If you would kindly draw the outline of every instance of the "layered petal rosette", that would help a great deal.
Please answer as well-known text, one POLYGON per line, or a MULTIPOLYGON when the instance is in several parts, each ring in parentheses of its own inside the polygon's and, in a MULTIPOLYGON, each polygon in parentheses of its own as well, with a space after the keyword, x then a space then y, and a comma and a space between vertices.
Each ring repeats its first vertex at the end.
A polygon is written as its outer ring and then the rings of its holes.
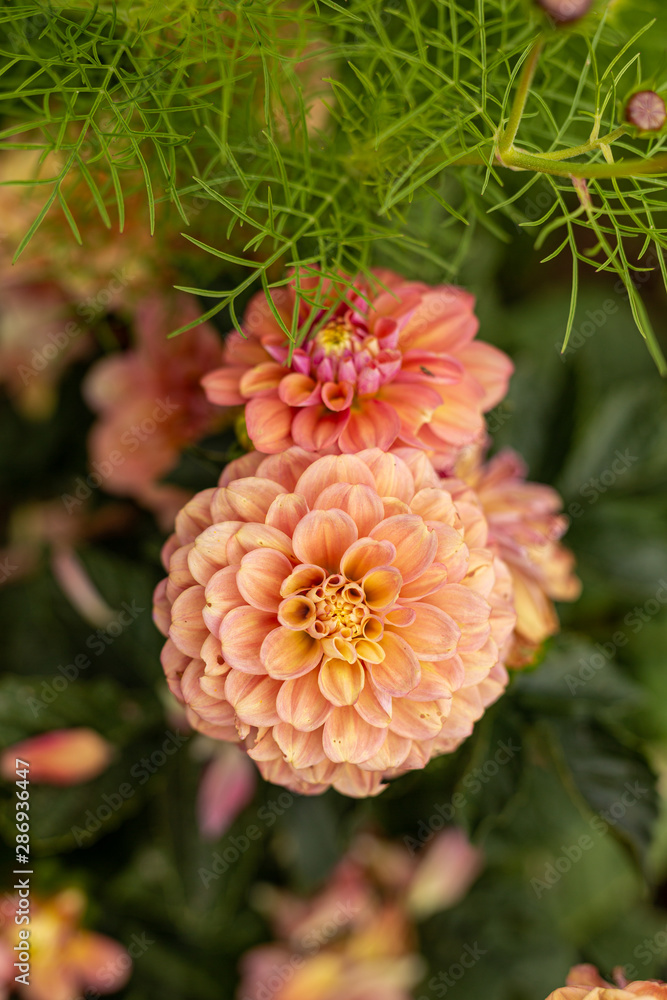
POLYGON ((223 351, 223 365, 205 376, 202 383, 210 401, 223 406, 245 404, 248 434, 257 451, 276 454, 295 444, 309 451, 356 452, 373 446, 386 450, 396 443, 430 450, 440 463, 449 461, 461 448, 484 434, 484 413, 504 398, 512 368, 509 358, 493 346, 474 340, 478 329, 473 297, 461 288, 408 281, 389 271, 376 272, 373 285, 359 278, 352 290, 325 285, 324 309, 300 303, 297 311, 293 286, 273 290, 270 303, 262 292, 250 302, 241 331, 229 334, 223 351), (277 314, 290 329, 295 315, 306 339, 290 354, 277 314))
POLYGON ((155 621, 168 639, 161 659, 172 690, 187 706, 190 724, 211 736, 243 742, 265 778, 299 792, 315 795, 330 786, 355 797, 377 794, 384 778, 424 766, 431 756, 451 751, 471 733, 474 722, 507 685, 504 655, 515 624, 509 570, 487 546, 488 527, 478 504, 454 501, 424 454, 407 448, 405 458, 371 449, 356 454, 324 457, 293 448, 269 459, 255 452, 229 465, 216 488, 199 493, 178 515, 175 529, 162 554, 169 575, 155 590, 155 621))
POLYGON ((574 555, 559 542, 568 525, 567 518, 561 514, 562 500, 552 487, 526 481, 527 470, 523 459, 511 449, 506 449, 484 464, 481 459, 481 449, 475 448, 458 460, 456 473, 462 480, 444 479, 444 485, 459 499, 472 487, 481 504, 489 526, 489 542, 507 565, 511 573, 517 621, 513 646, 508 659, 509 665, 520 667, 532 662, 540 645, 559 630, 559 622, 553 601, 575 601, 581 593, 581 583, 574 571, 574 555))

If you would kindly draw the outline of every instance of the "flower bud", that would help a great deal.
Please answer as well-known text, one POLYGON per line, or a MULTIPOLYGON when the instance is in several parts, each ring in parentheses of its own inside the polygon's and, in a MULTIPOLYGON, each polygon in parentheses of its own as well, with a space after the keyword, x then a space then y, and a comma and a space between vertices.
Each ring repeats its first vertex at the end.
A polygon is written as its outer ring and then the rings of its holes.
POLYGON ((665 102, 659 94, 651 90, 644 90, 634 94, 627 103, 625 111, 625 118, 630 123, 643 131, 659 131, 664 125, 667 118, 667 111, 665 102))
POLYGON ((4 778, 11 780, 15 779, 16 758, 29 762, 29 780, 40 783, 62 786, 74 785, 91 780, 108 767, 113 754, 113 746, 92 729, 83 728, 56 730, 26 739, 5 749, 0 756, 0 772, 4 778))
POLYGON ((557 23, 571 23, 578 20, 588 13, 592 5, 592 0, 536 0, 537 5, 557 23))

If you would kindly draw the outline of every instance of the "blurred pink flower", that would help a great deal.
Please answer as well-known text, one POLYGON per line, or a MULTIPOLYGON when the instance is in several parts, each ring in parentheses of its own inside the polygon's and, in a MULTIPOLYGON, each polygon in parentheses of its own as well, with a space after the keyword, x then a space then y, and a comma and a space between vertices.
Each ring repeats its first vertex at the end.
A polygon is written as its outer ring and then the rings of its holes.
MULTIPOLYGON (((274 314, 274 309, 290 329, 296 307, 294 285, 272 291, 272 308, 262 292, 250 302, 241 331, 229 334, 223 352, 223 366, 207 374, 202 382, 210 401, 223 406, 245 403, 248 434, 258 452, 278 453, 295 444, 309 451, 355 452, 375 446, 387 451, 395 442, 430 450, 444 460, 484 433, 484 413, 504 397, 513 365, 498 349, 474 339, 479 325, 473 311, 474 298, 460 288, 411 282, 389 271, 377 271, 374 286, 359 278, 352 290, 323 283, 329 312, 301 303, 297 325, 315 329, 290 356, 285 335, 274 314)), ((306 289, 318 279, 301 279, 301 287, 306 289)))
POLYGON ((13 921, 18 908, 18 897, 6 894, 0 905, 0 996, 3 1000, 17 989, 20 996, 30 1000, 72 1000, 88 991, 107 995, 120 989, 128 980, 132 962, 125 948, 111 938, 81 929, 80 924, 87 900, 79 890, 68 889, 48 898, 32 897, 30 901, 30 925, 18 925, 13 921), (20 937, 21 929, 29 929, 29 947, 25 952, 14 950, 16 945, 25 945, 25 938, 20 937), (16 984, 14 977, 29 969, 29 985, 16 984), (21 963, 22 954, 29 956, 29 962, 21 963), (18 970, 13 964, 19 960, 18 970))
POLYGON ((452 751, 467 737, 487 706, 501 694, 508 680, 502 659, 515 622, 508 569, 486 546, 487 526, 478 505, 454 503, 424 453, 406 448, 400 457, 373 449, 352 455, 322 457, 294 447, 279 457, 246 456, 223 472, 219 488, 201 492, 178 514, 175 532, 162 552, 169 576, 156 588, 154 618, 168 639, 161 659, 172 692, 187 705, 190 725, 222 740, 242 740, 265 778, 304 794, 317 794, 332 785, 343 794, 361 797, 381 792, 383 779, 423 767, 432 756, 452 751))
POLYGON ((256 771, 246 755, 233 745, 218 746, 212 759, 206 766, 199 787, 197 801, 197 814, 199 831, 204 839, 215 840, 230 826, 236 817, 252 800, 256 785, 256 771))
POLYGON ((471 885, 479 875, 483 865, 483 857, 480 850, 472 846, 463 830, 456 828, 450 828, 438 834, 419 857, 417 866, 409 886, 407 897, 407 906, 416 919, 422 919, 438 911, 452 907, 465 897, 471 885))
POLYGON ((370 879, 363 866, 349 856, 339 863, 321 892, 307 900, 268 887, 256 894, 260 906, 272 924, 278 943, 252 949, 242 959, 242 981, 237 995, 240 1000, 261 1000, 270 996, 272 1000, 411 1000, 410 988, 416 984, 422 972, 421 962, 414 953, 414 930, 403 903, 370 879))
POLYGON ((572 967, 567 977, 567 985, 552 992, 546 1000, 638 1000, 667 1000, 667 983, 660 981, 640 981, 628 982, 621 969, 614 970, 615 985, 604 980, 593 965, 583 964, 572 967))
POLYGON ((114 754, 114 747, 94 730, 83 727, 68 729, 54 730, 22 741, 5 748, 0 755, 0 772, 6 780, 15 780, 16 758, 29 762, 29 780, 33 782, 64 786, 78 784, 91 780, 107 768, 114 754))
POLYGON ((30 419, 45 419, 51 415, 57 402, 56 389, 68 365, 92 352, 92 344, 88 331, 75 321, 73 310, 62 290, 53 282, 36 278, 28 268, 20 264, 4 273, 0 289, 0 380, 17 409, 30 419))
POLYGON ((451 829, 441 833, 423 855, 410 857, 402 845, 366 833, 358 835, 319 893, 306 899, 269 886, 259 887, 254 894, 258 906, 269 920, 277 943, 250 950, 242 960, 242 983, 237 997, 241 1000, 316 1000, 407 1000, 423 969, 414 951, 416 939, 414 921, 460 901, 480 869, 480 856, 460 831, 451 829), (435 890, 426 884, 435 881, 435 890))
POLYGON ((181 294, 171 297, 161 294, 143 300, 136 311, 135 322, 136 345, 125 352, 104 358, 92 367, 84 383, 84 391, 88 404, 100 415, 89 436, 89 453, 92 467, 105 491, 134 498, 140 503, 163 514, 167 524, 189 495, 180 488, 158 483, 159 479, 173 469, 185 447, 195 442, 221 422, 215 410, 207 401, 199 384, 202 374, 211 368, 219 354, 219 341, 214 329, 205 323, 176 338, 168 339, 169 331, 197 317, 197 306, 192 296, 181 294))
POLYGON ((463 499, 466 487, 472 487, 482 507, 489 526, 489 543, 496 550, 510 570, 517 618, 513 647, 508 658, 508 665, 518 667, 531 663, 539 646, 560 628, 553 601, 575 601, 581 592, 581 583, 574 573, 574 555, 558 541, 567 529, 567 519, 560 513, 562 502, 557 492, 549 486, 526 482, 526 464, 513 450, 506 449, 487 462, 482 464, 480 449, 471 449, 457 464, 454 474, 461 477, 466 485, 449 478, 443 483, 456 499, 463 499))

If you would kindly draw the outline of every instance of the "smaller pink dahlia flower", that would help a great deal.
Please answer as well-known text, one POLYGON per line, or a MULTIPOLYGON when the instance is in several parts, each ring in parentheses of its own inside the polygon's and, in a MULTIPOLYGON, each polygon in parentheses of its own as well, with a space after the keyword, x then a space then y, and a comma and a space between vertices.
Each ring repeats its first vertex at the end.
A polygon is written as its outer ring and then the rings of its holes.
POLYGON ((331 786, 345 794, 361 797, 381 792, 383 779, 423 766, 433 756, 454 750, 508 683, 503 657, 515 623, 508 569, 487 547, 487 524, 478 505, 454 502, 423 452, 406 449, 412 468, 400 457, 372 449, 353 455, 323 457, 293 447, 280 456, 247 455, 224 471, 218 488, 201 492, 177 515, 175 532, 162 552, 169 575, 156 589, 154 619, 168 639, 161 658, 171 690, 187 706, 190 725, 222 740, 243 741, 265 778, 301 793, 316 794, 331 786))
POLYGON ((196 318, 197 306, 191 296, 180 294, 171 300, 163 295, 145 299, 135 312, 136 345, 125 352, 105 357, 92 366, 84 384, 84 392, 89 406, 100 415, 90 433, 88 444, 92 469, 102 480, 102 487, 106 492, 135 498, 142 505, 165 514, 164 521, 171 524, 175 513, 188 496, 183 491, 158 481, 175 467, 184 447, 195 442, 220 423, 219 416, 207 401, 199 384, 202 374, 210 368, 219 352, 219 340, 213 328, 204 324, 176 338, 168 339, 169 330, 196 318))
POLYGON ((461 500, 467 488, 474 490, 489 525, 489 542, 508 567, 512 577, 514 603, 517 619, 513 646, 507 660, 509 666, 520 667, 532 662, 540 645, 560 629, 553 601, 575 601, 581 593, 581 582, 574 573, 574 555, 559 542, 567 527, 567 519, 560 513, 562 502, 557 492, 549 486, 526 482, 527 470, 523 458, 508 448, 484 464, 481 460, 481 449, 473 449, 459 460, 454 472, 463 482, 445 478, 442 484, 461 500))
POLYGON ((250 302, 241 331, 230 333, 224 346, 222 366, 206 375, 202 381, 210 402, 225 406, 245 403, 248 434, 258 452, 278 453, 295 444, 307 450, 352 453, 375 446, 387 451, 395 442, 429 450, 445 459, 484 434, 484 414, 505 396, 513 364, 500 350, 474 339, 478 328, 473 297, 461 288, 408 281, 389 271, 378 271, 374 288, 361 278, 337 305, 333 287, 327 287, 331 309, 330 313, 300 303, 299 324, 312 323, 312 331, 290 357, 285 336, 272 310, 279 313, 289 328, 295 307, 295 289, 291 286, 272 291, 272 309, 262 292, 250 302))
POLYGON ((614 970, 615 985, 604 980, 594 966, 589 964, 582 964, 573 967, 567 977, 567 985, 552 992, 546 1000, 667 1000, 667 983, 655 980, 628 982, 621 967, 614 970))

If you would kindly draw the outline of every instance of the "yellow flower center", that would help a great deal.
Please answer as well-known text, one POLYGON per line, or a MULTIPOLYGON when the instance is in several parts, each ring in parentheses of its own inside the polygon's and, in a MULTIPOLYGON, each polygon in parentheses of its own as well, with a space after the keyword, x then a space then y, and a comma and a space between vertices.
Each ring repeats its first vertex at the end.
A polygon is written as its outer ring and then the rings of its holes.
POLYGON ((352 325, 345 319, 334 319, 319 330, 315 338, 316 343, 323 349, 326 355, 333 355, 339 357, 351 346, 354 331, 352 325))

